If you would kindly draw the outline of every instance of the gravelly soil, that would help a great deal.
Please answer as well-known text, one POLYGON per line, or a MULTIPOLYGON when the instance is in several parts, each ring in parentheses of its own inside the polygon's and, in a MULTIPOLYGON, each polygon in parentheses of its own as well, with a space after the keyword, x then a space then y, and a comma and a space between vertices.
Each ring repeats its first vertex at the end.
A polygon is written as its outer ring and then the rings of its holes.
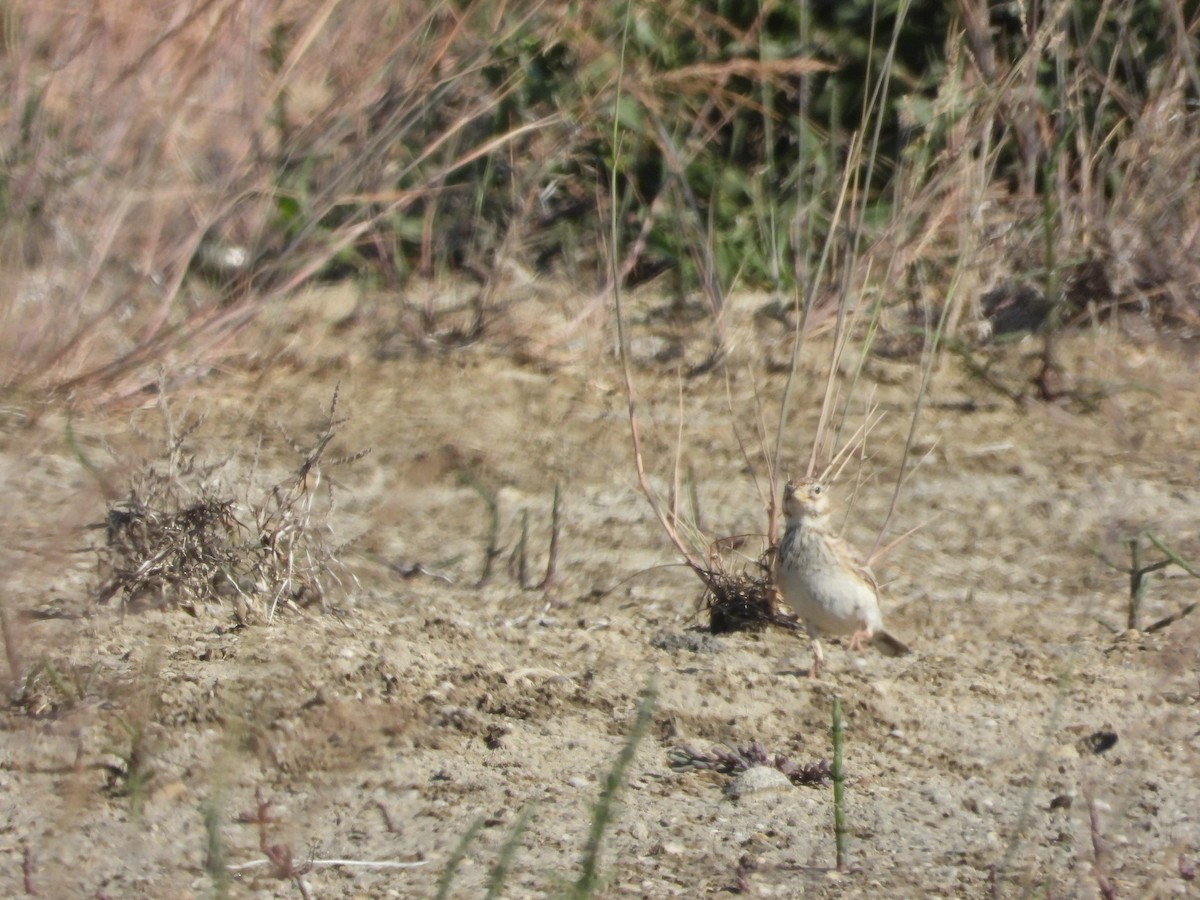
MULTIPOLYGON (((900 660, 828 646, 828 671, 808 679, 809 647, 789 632, 705 636, 696 578, 681 566, 637 488, 610 322, 544 349, 537 342, 584 304, 546 289, 506 310, 503 327, 476 346, 434 353, 370 320, 344 319, 346 299, 336 288, 299 299, 245 343, 285 349, 214 373, 172 400, 177 413, 207 412, 193 447, 237 482, 262 435, 261 466, 282 473, 299 463, 274 423, 296 436, 315 434, 336 384, 341 383, 339 454, 370 447, 372 455, 337 470, 333 525, 360 583, 330 609, 285 609, 267 626, 261 607, 239 628, 229 606, 122 609, 93 602, 96 545, 106 486, 119 495, 138 455, 155 453, 154 438, 130 432, 128 411, 74 418, 72 451, 61 412, 5 426, 0 451, 8 507, 3 515, 10 700, 3 713, 0 895, 72 897, 212 897, 217 883, 205 869, 210 815, 232 865, 262 860, 255 791, 270 803, 267 842, 307 858, 423 863, 403 870, 320 865, 300 876, 313 897, 429 897, 472 822, 482 823, 456 875, 451 896, 479 897, 523 810, 531 812, 502 895, 544 896, 577 877, 594 805, 651 682, 657 693, 650 729, 638 746, 601 854, 606 896, 695 897, 743 890, 752 896, 1098 897, 1197 896, 1200 861, 1200 614, 1149 633, 1124 631, 1129 579, 1097 559, 1128 560, 1122 536, 1150 526, 1186 558, 1200 561, 1196 369, 1186 352, 1095 331, 1070 337, 1059 353, 1076 386, 1104 394, 1096 410, 1008 401, 947 360, 930 381, 898 506, 883 543, 916 528, 876 563, 890 628, 916 649, 900 660), (728 775, 670 770, 668 750, 759 743, 800 763, 828 758, 831 697, 845 706, 850 865, 835 873, 830 787, 786 787, 730 798, 728 775), (553 589, 522 588, 508 562, 528 515, 529 583, 542 577, 555 484, 562 486, 562 542, 553 589), (133 801, 119 769, 137 734, 149 779, 133 801), (485 493, 495 497, 501 550, 488 583, 478 586, 490 530, 485 493)), ((668 317, 652 296, 632 310, 641 421, 653 483, 666 490, 677 446, 708 536, 752 535, 741 552, 755 558, 767 527, 757 422, 773 433, 790 345, 788 327, 753 315, 762 298, 735 298, 728 323, 733 352, 726 370, 683 379, 677 370, 705 356, 707 320, 668 317)), ((871 359, 861 379, 839 376, 837 405, 849 437, 873 403, 884 416, 835 488, 850 542, 871 548, 891 504, 920 376, 917 362, 871 359)), ((789 471, 805 469, 821 403, 829 341, 818 334, 806 343, 785 441, 789 471)), ((1196 601, 1200 583, 1175 566, 1154 574, 1140 618, 1147 625, 1196 601)), ((300 886, 263 868, 238 870, 228 895, 300 897, 300 886)), ((1019 384, 1033 346, 998 353, 995 371, 1019 384)), ((154 403, 131 418, 152 433, 154 403)))

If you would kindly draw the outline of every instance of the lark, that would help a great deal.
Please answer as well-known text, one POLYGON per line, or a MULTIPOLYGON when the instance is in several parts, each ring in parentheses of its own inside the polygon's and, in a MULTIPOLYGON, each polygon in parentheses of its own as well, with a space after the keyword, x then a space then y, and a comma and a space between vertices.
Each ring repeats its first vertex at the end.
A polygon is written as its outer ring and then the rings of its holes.
POLYGON ((814 659, 809 674, 816 678, 824 661, 819 635, 850 636, 849 647, 859 653, 868 641, 890 657, 910 653, 908 646, 884 631, 876 582, 870 570, 859 563, 855 552, 833 532, 829 517, 827 487, 818 479, 806 478, 788 482, 784 491, 783 508, 786 519, 786 530, 777 550, 773 572, 775 583, 783 598, 803 621, 812 643, 814 659))

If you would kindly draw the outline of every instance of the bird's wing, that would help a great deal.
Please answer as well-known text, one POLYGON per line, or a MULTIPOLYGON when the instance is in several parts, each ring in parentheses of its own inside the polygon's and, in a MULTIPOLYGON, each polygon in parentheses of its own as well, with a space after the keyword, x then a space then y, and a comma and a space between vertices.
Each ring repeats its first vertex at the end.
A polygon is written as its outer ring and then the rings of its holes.
POLYGON ((871 569, 858 562, 858 556, 854 549, 841 538, 831 538, 836 545, 837 555, 849 565, 858 576, 870 586, 877 599, 879 595, 878 583, 871 569))

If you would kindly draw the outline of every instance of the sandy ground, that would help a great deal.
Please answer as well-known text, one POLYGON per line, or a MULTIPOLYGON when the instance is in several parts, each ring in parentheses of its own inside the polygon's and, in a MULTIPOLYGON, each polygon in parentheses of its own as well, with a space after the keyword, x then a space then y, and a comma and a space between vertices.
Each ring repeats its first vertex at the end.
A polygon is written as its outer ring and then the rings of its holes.
MULTIPOLYGON (((373 452, 337 470, 333 526, 359 582, 346 597, 239 626, 229 605, 128 609, 93 599, 104 485, 121 485, 156 448, 154 407, 72 419, 50 409, 31 420, 9 413, 1 436, 8 695, 0 747, 0 896, 185 898, 219 895, 220 883, 205 867, 213 833, 233 866, 263 859, 255 791, 269 803, 266 839, 301 866, 309 859, 419 863, 403 870, 319 865, 299 876, 311 897, 429 897, 474 822, 480 826, 457 870, 449 896, 481 897, 505 845, 525 822, 501 896, 560 895, 578 875, 596 800, 633 726, 644 689, 657 691, 651 723, 634 756, 600 855, 606 896, 1018 897, 1200 897, 1200 613, 1150 633, 1125 631, 1129 577, 1102 564, 1098 550, 1127 561, 1123 536, 1149 526, 1186 558, 1200 562, 1197 368, 1187 351, 1098 331, 1074 335, 1062 345, 1062 365, 1078 386, 1103 395, 1091 413, 1068 405, 1012 404, 948 359, 933 376, 917 425, 900 500, 882 543, 916 529, 877 562, 889 626, 916 650, 897 660, 827 644, 828 670, 810 680, 808 643, 780 630, 709 637, 697 608, 700 584, 679 562, 637 488, 611 323, 593 324, 547 350, 537 343, 586 304, 571 292, 542 289, 500 312, 482 343, 454 351, 424 351, 381 300, 356 318, 345 291, 332 287, 301 298, 245 336, 246 354, 173 398, 177 414, 207 413, 190 446, 237 481, 262 438, 261 466, 282 473, 300 462, 275 424, 294 436, 315 435, 336 383, 342 384, 337 453, 373 452), (732 797, 730 775, 671 771, 669 750, 758 743, 801 764, 830 758, 830 704, 836 694, 845 708, 849 864, 834 871, 832 787, 771 786, 732 797), (529 583, 544 572, 555 484, 563 489, 558 578, 549 590, 521 587, 509 561, 527 515, 529 583), (490 520, 480 489, 496 498, 501 555, 480 587, 490 520), (124 769, 137 735, 145 781, 131 799, 124 769)), ((640 414, 652 482, 666 492, 676 455, 707 536, 750 535, 741 552, 756 557, 767 525, 759 422, 773 439, 790 346, 789 327, 758 315, 764 298, 736 297, 729 310, 729 367, 690 378, 678 373, 707 353, 710 322, 645 295, 631 309, 640 414)), ((883 417, 834 489, 850 542, 871 548, 890 505, 920 380, 919 361, 871 359, 860 379, 838 376, 834 401, 844 441, 874 406, 883 417)), ((821 404, 830 342, 817 334, 805 343, 784 441, 789 472, 805 470, 821 404)), ((1148 625, 1200 599, 1200 582, 1174 566, 1153 574, 1141 619, 1148 625)), ((301 897, 302 886, 263 867, 237 870, 227 895, 301 897)), ((997 353, 994 371, 1018 384, 1030 366, 1031 342, 997 353)))

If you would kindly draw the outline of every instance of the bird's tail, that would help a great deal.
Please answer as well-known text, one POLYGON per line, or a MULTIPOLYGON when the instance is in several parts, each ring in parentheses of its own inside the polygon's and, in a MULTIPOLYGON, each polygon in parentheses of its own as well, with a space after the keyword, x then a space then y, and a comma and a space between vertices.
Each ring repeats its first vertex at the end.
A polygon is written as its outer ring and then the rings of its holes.
POLYGON ((884 630, 878 630, 872 636, 871 643, 885 655, 892 657, 908 655, 912 651, 907 645, 884 630))

